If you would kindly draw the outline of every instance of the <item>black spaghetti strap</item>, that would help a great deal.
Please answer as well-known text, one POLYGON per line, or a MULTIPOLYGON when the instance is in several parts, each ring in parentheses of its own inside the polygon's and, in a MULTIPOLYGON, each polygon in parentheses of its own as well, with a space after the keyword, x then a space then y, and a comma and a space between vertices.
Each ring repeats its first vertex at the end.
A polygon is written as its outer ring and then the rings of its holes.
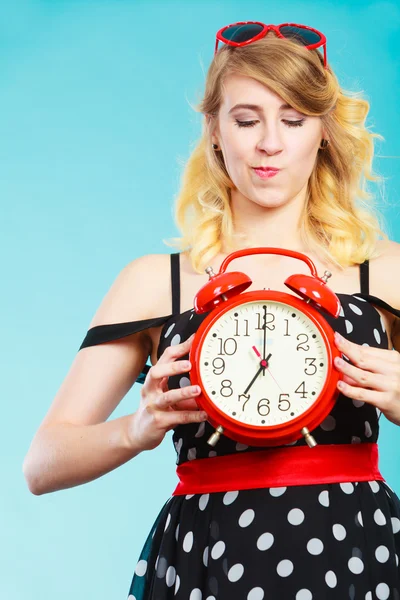
POLYGON ((368 295, 369 293, 369 261, 367 258, 364 262, 360 264, 360 282, 361 294, 365 294, 368 295))
POLYGON ((180 314, 180 253, 174 253, 170 255, 171 265, 171 275, 172 297, 172 314, 175 315, 180 314))

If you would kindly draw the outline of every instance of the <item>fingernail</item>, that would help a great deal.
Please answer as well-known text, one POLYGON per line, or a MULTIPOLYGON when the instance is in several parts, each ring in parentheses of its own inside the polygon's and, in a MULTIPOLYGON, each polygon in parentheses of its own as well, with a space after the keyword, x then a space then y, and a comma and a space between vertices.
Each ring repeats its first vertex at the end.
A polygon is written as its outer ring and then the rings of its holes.
POLYGON ((343 340, 343 338, 336 330, 335 334, 335 338, 337 342, 342 342, 343 340))

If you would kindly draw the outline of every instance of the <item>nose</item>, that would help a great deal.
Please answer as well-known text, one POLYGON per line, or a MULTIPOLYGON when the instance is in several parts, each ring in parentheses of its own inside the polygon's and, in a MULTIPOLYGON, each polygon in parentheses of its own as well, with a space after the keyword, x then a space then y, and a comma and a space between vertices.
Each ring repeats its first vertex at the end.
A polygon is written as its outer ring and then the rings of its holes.
POLYGON ((268 125, 264 130, 257 144, 257 149, 266 153, 267 154, 272 156, 281 152, 283 148, 283 143, 281 137, 277 128, 273 125, 268 125))

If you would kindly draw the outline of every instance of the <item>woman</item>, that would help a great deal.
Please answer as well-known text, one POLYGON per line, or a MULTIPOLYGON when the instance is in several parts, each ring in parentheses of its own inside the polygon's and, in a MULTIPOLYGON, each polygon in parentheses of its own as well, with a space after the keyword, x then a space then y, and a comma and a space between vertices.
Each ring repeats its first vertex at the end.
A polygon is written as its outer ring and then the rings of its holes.
MULTIPOLYGON (((203 269, 211 264, 216 272, 224 258, 234 249, 265 246, 301 251, 312 259, 320 275, 328 268, 332 274, 330 285, 343 304, 339 319, 325 317, 342 338, 334 341, 347 359, 335 365, 345 378, 335 408, 313 433, 318 444, 346 448, 350 465, 355 445, 374 444, 378 437, 378 418, 381 412, 394 423, 400 425, 400 354, 400 318, 400 292, 391 275, 400 272, 400 245, 388 239, 380 228, 364 186, 365 180, 376 180, 371 171, 374 137, 364 126, 369 104, 359 97, 344 94, 326 61, 325 37, 307 26, 265 26, 258 24, 239 24, 219 30, 216 41, 226 42, 216 54, 208 72, 204 99, 199 107, 205 117, 203 135, 186 168, 176 210, 177 221, 183 232, 179 254, 143 256, 124 267, 95 315, 83 344, 37 435, 25 461, 25 474, 32 493, 41 494, 76 485, 95 479, 161 442, 166 432, 172 429, 179 465, 206 458, 205 467, 218 457, 243 455, 257 450, 223 436, 214 450, 206 442, 213 429, 195 401, 200 391, 190 384, 188 359, 192 338, 205 316, 193 312, 193 297, 208 278, 203 269), (140 406, 134 414, 105 422, 135 381, 143 383, 140 406), (153 366, 144 365, 149 355, 153 366)), ((259 487, 238 490, 234 483, 222 492, 173 496, 161 510, 137 563, 129 595, 130 599, 230 599, 399 598, 400 504, 398 497, 381 478, 369 480, 259 487)), ((268 288, 287 292, 283 282, 292 272, 308 271, 301 262, 278 255, 251 255, 235 260, 235 269, 247 273, 254 283, 248 290, 268 288)), ((302 438, 291 449, 306 445, 302 438)))

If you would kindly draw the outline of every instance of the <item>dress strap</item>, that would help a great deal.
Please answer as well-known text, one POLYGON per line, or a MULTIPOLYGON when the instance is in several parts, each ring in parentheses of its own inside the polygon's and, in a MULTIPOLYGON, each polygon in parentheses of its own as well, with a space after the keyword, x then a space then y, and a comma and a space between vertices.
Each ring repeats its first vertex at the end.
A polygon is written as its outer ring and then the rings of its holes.
POLYGON ((361 294, 365 294, 368 295, 369 293, 369 261, 367 258, 364 262, 360 264, 360 282, 361 294))
POLYGON ((176 253, 172 253, 170 256, 171 272, 172 300, 172 314, 176 315, 180 314, 180 252, 176 253))

